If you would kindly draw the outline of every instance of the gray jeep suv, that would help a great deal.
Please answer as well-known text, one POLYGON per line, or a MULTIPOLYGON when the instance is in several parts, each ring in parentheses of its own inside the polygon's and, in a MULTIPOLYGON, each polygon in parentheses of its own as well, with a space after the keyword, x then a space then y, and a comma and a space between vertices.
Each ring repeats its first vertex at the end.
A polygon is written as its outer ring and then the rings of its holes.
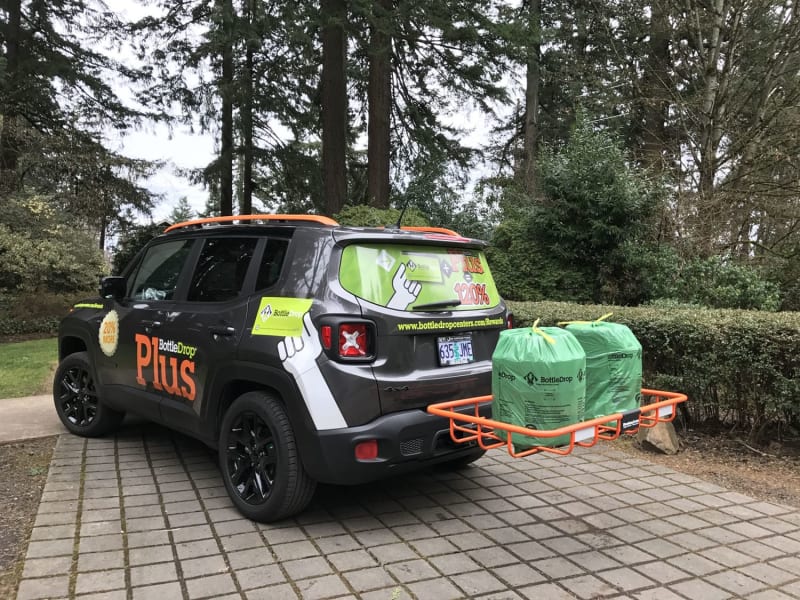
MULTIPOLYGON (((431 403, 490 393, 491 357, 501 331, 511 320, 494 284, 483 251, 485 244, 436 227, 419 230, 339 227, 331 218, 303 215, 251 215, 198 220, 174 225, 144 248, 120 277, 103 278, 99 298, 78 303, 62 322, 59 331, 60 364, 54 379, 55 408, 64 425, 76 435, 95 436, 111 432, 129 411, 195 437, 217 449, 223 479, 234 504, 246 517, 263 522, 301 512, 311 499, 316 483, 356 484, 438 463, 466 464, 483 455, 478 446, 452 443, 447 421, 424 411, 431 403)), ((489 404, 481 412, 489 417, 489 404)))

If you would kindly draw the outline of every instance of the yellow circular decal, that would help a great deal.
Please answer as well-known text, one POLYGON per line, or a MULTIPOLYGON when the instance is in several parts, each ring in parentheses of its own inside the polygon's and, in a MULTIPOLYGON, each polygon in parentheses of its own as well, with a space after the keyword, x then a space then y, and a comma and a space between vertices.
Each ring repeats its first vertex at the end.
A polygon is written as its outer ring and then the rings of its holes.
POLYGON ((110 357, 114 355, 118 347, 119 327, 118 315, 115 310, 111 310, 104 318, 100 324, 99 335, 99 344, 102 351, 105 355, 110 357))

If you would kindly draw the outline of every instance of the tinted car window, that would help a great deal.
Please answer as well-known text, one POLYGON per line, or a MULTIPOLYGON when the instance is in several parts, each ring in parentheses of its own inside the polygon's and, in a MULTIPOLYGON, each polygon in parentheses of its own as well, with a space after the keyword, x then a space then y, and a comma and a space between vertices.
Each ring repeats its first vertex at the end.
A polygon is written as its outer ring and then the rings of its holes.
POLYGON ((271 286, 275 284, 279 279, 289 241, 280 239, 269 239, 264 250, 259 270, 256 287, 257 291, 271 286))
POLYGON ((205 241, 198 263, 192 278, 188 294, 188 301, 197 301, 216 302, 228 300, 238 296, 242 289, 249 264, 257 242, 256 238, 213 238, 205 241))
POLYGON ((181 271, 192 246, 193 240, 180 240, 158 244, 152 246, 146 251, 129 291, 132 298, 139 300, 168 300, 172 299, 181 271))

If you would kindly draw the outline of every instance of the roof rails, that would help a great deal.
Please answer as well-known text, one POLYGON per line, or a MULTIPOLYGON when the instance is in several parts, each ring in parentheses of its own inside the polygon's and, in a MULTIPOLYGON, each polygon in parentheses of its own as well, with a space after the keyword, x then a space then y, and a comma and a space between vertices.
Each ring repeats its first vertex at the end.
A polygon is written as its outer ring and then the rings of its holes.
POLYGON ((196 227, 200 228, 207 225, 250 221, 291 222, 299 222, 312 223, 324 226, 338 226, 338 222, 328 217, 317 215, 277 214, 262 214, 260 215, 238 215, 214 217, 193 220, 175 224, 165 229, 165 233, 183 228, 196 227))
POLYGON ((450 229, 440 227, 426 226, 402 226, 401 229, 402 230, 431 233, 436 233, 456 237, 462 237, 460 234, 450 229))

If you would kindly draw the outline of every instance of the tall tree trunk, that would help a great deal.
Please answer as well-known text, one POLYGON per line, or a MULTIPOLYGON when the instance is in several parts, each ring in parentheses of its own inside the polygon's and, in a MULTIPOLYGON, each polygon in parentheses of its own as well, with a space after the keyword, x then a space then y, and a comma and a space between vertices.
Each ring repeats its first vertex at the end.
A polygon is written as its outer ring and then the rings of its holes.
POLYGON ((14 99, 9 100, 9 90, 13 93, 18 75, 19 63, 19 45, 21 34, 21 0, 11 0, 6 3, 8 14, 8 22, 6 28, 6 85, 5 96, 2 108, 0 128, 0 198, 16 190, 18 186, 17 170, 19 151, 16 130, 18 118, 14 99))
POLYGON ((522 165, 523 186, 528 195, 534 195, 536 186, 536 156, 539 133, 539 106, 541 31, 541 0, 527 0, 529 43, 527 50, 524 137, 522 165))
POLYGON ((347 183, 346 160, 347 140, 346 35, 344 26, 347 17, 346 10, 346 0, 322 0, 321 6, 323 19, 323 24, 321 36, 323 57, 322 78, 322 146, 323 189, 326 212, 330 215, 340 212, 347 200, 347 183))
POLYGON ((651 6, 650 41, 643 79, 642 88, 644 108, 643 113, 642 152, 643 163, 655 173, 661 174, 665 167, 665 150, 668 155, 678 150, 667 147, 666 124, 669 105, 669 89, 665 80, 670 68, 670 27, 664 0, 656 0, 651 6))
POLYGON ((369 48, 368 111, 368 187, 367 192, 370 205, 379 208, 388 208, 390 191, 390 121, 392 104, 391 99, 391 57, 392 51, 391 26, 392 0, 374 0, 374 24, 371 29, 369 48))
POLYGON ((696 219, 699 245, 702 255, 712 255, 720 218, 718 208, 715 204, 715 182, 718 166, 717 154, 721 137, 721 128, 718 99, 720 71, 720 59, 725 9, 725 0, 714 0, 711 6, 712 18, 707 37, 703 35, 699 18, 700 10, 699 2, 693 6, 696 23, 696 34, 698 38, 698 48, 704 48, 703 63, 704 70, 700 120, 701 124, 699 144, 698 187, 699 204, 696 208, 697 214, 696 219))
POLYGON ((234 76, 233 57, 233 9, 232 0, 222 0, 222 30, 223 34, 222 63, 222 75, 220 83, 220 90, 222 103, 221 112, 220 184, 220 214, 224 216, 233 214, 233 80, 234 76))
POLYGON ((243 82, 241 114, 242 142, 242 192, 239 210, 240 214, 252 214, 253 174, 253 156, 254 152, 253 137, 253 129, 254 59, 255 45, 253 31, 255 0, 244 0, 245 20, 248 28, 245 55, 245 62, 243 82))

